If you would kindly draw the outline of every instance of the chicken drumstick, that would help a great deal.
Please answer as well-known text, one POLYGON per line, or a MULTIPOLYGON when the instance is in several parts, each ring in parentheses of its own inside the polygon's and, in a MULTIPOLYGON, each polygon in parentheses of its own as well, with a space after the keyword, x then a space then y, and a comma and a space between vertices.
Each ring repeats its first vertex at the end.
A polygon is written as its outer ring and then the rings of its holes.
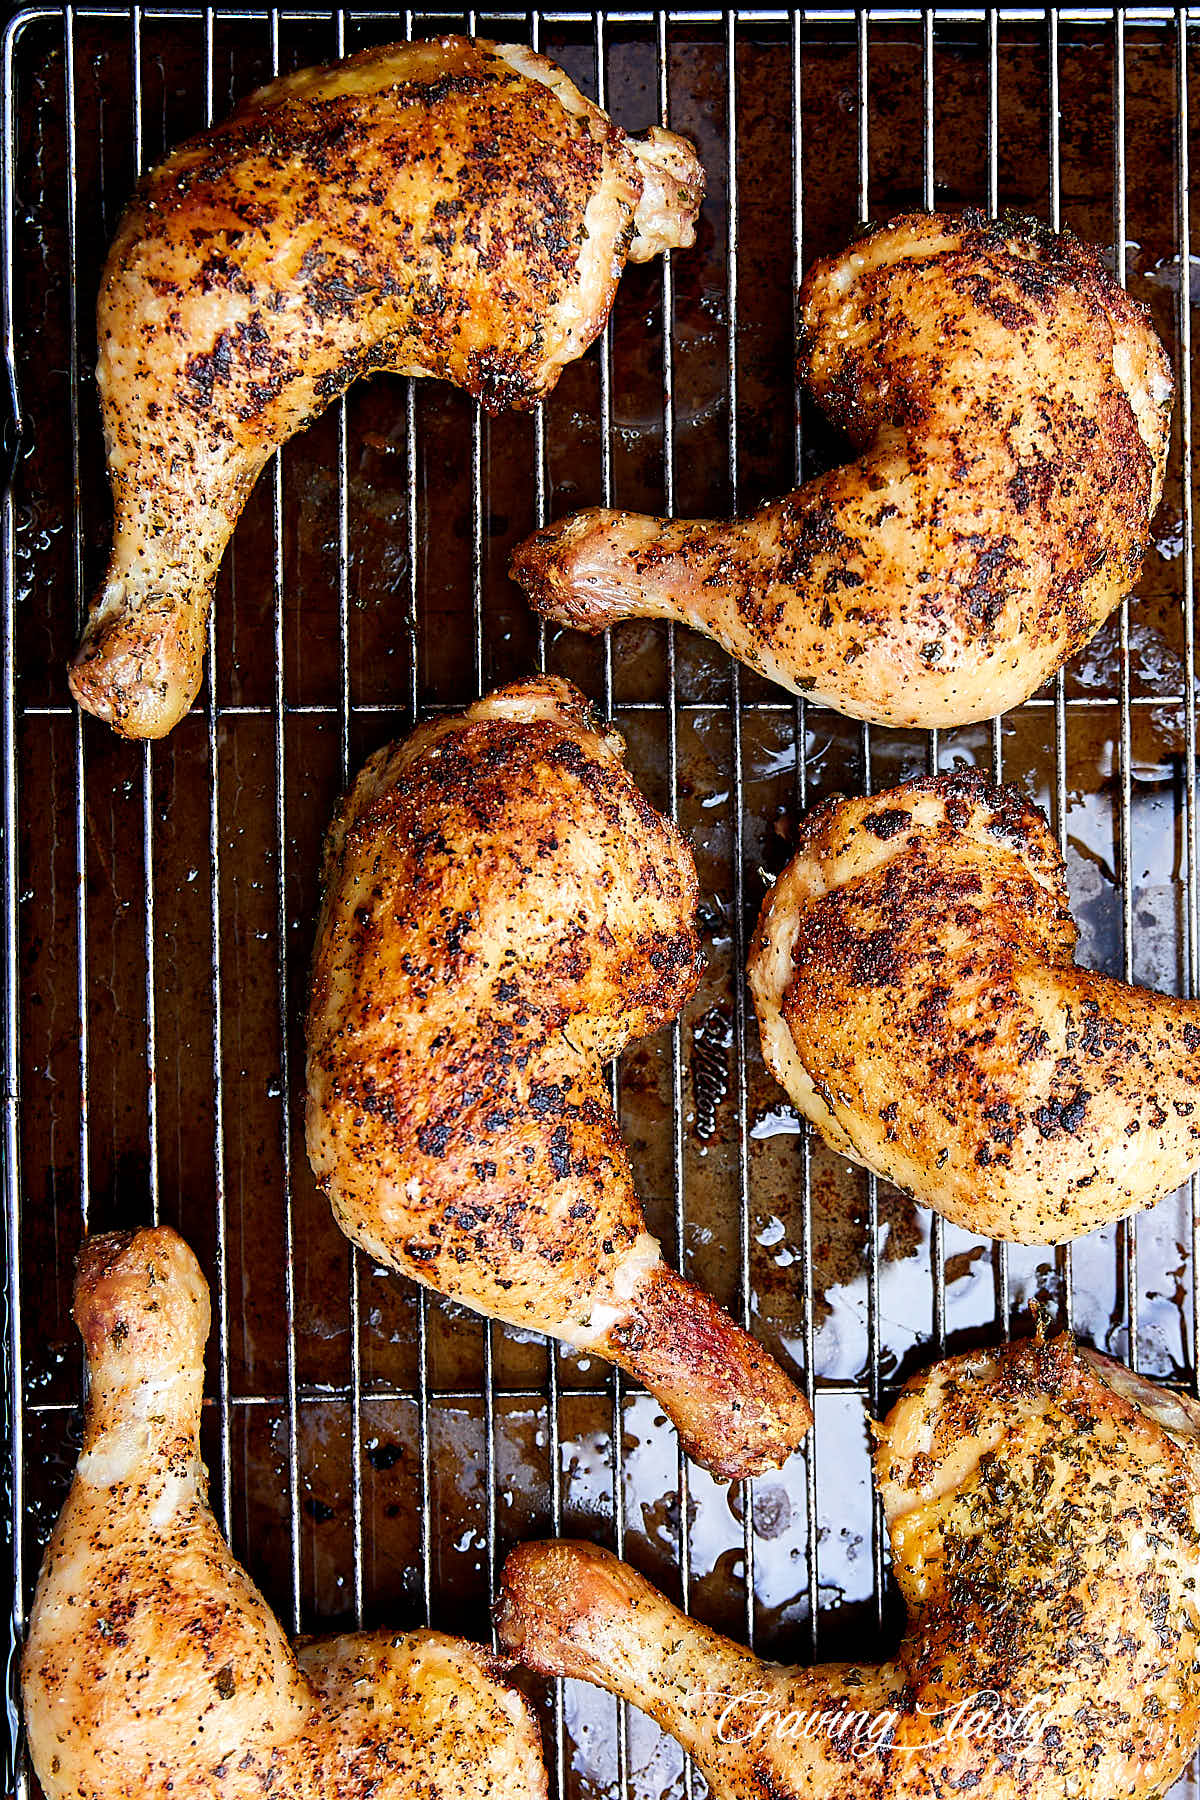
POLYGON ((739 1476, 782 1463, 812 1422, 806 1403, 771 1357, 707 1296, 665 1265, 645 1225, 602 1067, 628 1043, 675 1018, 697 982, 695 865, 676 829, 649 806, 623 767, 621 739, 595 722, 581 694, 564 682, 543 678, 510 686, 376 754, 361 771, 329 833, 307 1032, 308 1154, 343 1229, 375 1258, 481 1312, 597 1352, 643 1379, 675 1422, 690 1453, 720 1475, 739 1476))
POLYGON ((891 1538, 894 1571, 911 1616, 905 1638, 889 1663, 791 1668, 767 1663, 677 1611, 645 1579, 601 1549, 564 1542, 522 1545, 507 1560, 498 1615, 500 1639, 532 1669, 589 1680, 635 1702, 694 1755, 717 1800, 1095 1800, 1144 1800, 1163 1793, 1188 1762, 1200 1730, 1200 1404, 1169 1393, 1063 1338, 952 1358, 912 1382, 877 1433, 876 1473, 891 1538))
POLYGON ((112 555, 70 677, 77 701, 129 737, 162 737, 188 710, 200 684, 207 613, 219 562, 250 489, 271 453, 362 375, 381 370, 449 379, 492 409, 535 403, 602 330, 624 265, 691 242, 704 176, 689 144, 657 128, 635 142, 581 95, 556 65, 522 47, 452 37, 369 50, 336 65, 287 75, 247 98, 227 120, 178 148, 146 178, 121 222, 104 271, 99 301, 97 372, 115 511, 112 555))
POLYGON ((592 632, 627 618, 673 618, 710 635, 754 670, 852 716, 895 726, 944 727, 986 718, 1019 705, 1088 640, 1137 578, 1163 481, 1173 393, 1169 363, 1146 314, 1112 281, 1095 250, 1028 220, 995 221, 970 213, 903 216, 812 269, 803 286, 800 368, 814 396, 862 454, 751 516, 732 521, 666 520, 611 510, 582 512, 531 536, 514 554, 513 572, 543 617, 592 632))
POLYGON ((1012 788, 996 789, 974 772, 924 778, 872 797, 829 801, 815 808, 800 825, 800 849, 766 898, 751 948, 748 972, 767 1062, 798 1108, 831 1145, 967 1229, 1018 1242, 1057 1243, 1161 1199, 1200 1165, 1200 1003, 1142 989, 1077 966, 1063 862, 1044 817, 1012 788))
POLYGON ((73 1482, 42 1565, 22 1663, 24 1716, 33 1763, 46 1800, 260 1800, 269 1793, 300 1800, 419 1800, 450 1792, 467 1800, 542 1800, 547 1786, 537 1725, 523 1696, 500 1678, 502 1665, 482 1647, 435 1632, 364 1632, 292 1646, 218 1531, 209 1508, 198 1434, 210 1299, 195 1258, 173 1231, 162 1228, 93 1238, 84 1245, 76 1284, 75 1317, 85 1344, 90 1380, 84 1442, 73 1482))

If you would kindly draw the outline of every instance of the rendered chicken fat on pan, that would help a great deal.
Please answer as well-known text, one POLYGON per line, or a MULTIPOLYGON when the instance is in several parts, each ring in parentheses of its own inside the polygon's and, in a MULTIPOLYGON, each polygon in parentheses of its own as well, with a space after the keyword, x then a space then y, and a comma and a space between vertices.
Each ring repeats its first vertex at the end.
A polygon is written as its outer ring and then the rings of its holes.
POLYGON ((623 743, 566 681, 538 678, 505 688, 377 753, 360 772, 329 832, 307 1024, 307 1141, 310 1160, 342 1228, 377 1260, 485 1314, 599 1353, 641 1378, 676 1424, 690 1455, 729 1478, 781 1466, 812 1423, 806 1402, 772 1357, 707 1296, 668 1267, 646 1225, 607 1088, 604 1061, 675 1018, 695 988, 700 966, 695 865, 678 831, 648 804, 623 766, 623 743))
POLYGON ((800 372, 811 393, 859 454, 749 517, 733 520, 668 520, 604 509, 579 513, 532 535, 515 553, 512 571, 544 618, 591 632, 629 618, 675 619, 704 633, 766 677, 859 719, 899 727, 949 727, 986 719, 1019 705, 1085 643, 1137 580, 1161 490, 1168 447, 1173 387, 1169 363, 1146 313, 1112 279, 1094 248, 1026 219, 991 220, 973 211, 901 217, 809 271, 801 292, 800 372))
POLYGON ((500 1640, 532 1670, 594 1682, 641 1707, 693 1755, 717 1800, 1003 1800, 1153 1800, 1184 1770, 1200 1734, 1200 1407, 1063 1338, 956 1357, 915 1378, 876 1433, 875 1474, 891 1540, 893 1569, 910 1617, 895 1657, 874 1666, 843 1663, 796 1669, 765 1662, 672 1607, 643 1577, 595 1546, 565 1542, 525 1544, 509 1554, 497 1611, 500 1640))
POLYGON ((180 1800, 259 1800, 268 1792, 299 1800, 544 1800, 547 1786, 538 1728, 526 1700, 503 1677, 503 1663, 480 1646, 432 1631, 354 1633, 293 1648, 249 1578, 234 1560, 211 1515, 198 1434, 210 1299, 195 1258, 175 1233, 164 1227, 86 1241, 76 1284, 75 1315, 85 1345, 90 1381, 83 1454, 42 1565, 22 1660, 22 1699, 32 1762, 47 1800, 180 1800))
POLYGON ((121 222, 106 263, 99 296, 97 373, 114 506, 112 553, 70 677, 77 701, 129 737, 162 737, 189 708, 200 686, 208 611, 218 566, 251 487, 271 453, 360 377, 380 370, 448 379, 491 409, 535 404, 603 329, 624 265, 692 242, 705 177, 689 143, 658 128, 633 141, 583 96, 555 64, 522 47, 451 37, 366 51, 339 64, 286 76, 246 99, 228 119, 178 148, 143 181, 121 222))
POLYGON ((799 850, 765 899, 747 968, 766 1061, 793 1101, 833 1149, 900 1186, 955 1223, 995 1238, 1032 1243, 1062 1242, 1160 1200, 1200 1166, 1200 1004, 1137 987, 1074 965, 1076 938, 1061 856, 1043 815, 1011 788, 997 788, 971 772, 925 778, 874 796, 826 801, 801 821, 799 850))

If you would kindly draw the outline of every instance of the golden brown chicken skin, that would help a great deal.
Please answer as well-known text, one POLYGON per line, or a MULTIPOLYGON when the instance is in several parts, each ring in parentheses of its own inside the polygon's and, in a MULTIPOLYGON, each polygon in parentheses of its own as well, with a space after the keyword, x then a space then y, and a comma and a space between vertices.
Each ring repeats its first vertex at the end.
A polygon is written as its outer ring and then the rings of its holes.
POLYGON ((1200 1734, 1200 1408, 1063 1339, 952 1358, 912 1382, 877 1433, 875 1472, 891 1539, 893 1570, 909 1612, 908 1630, 894 1658, 881 1665, 829 1664, 807 1669, 769 1664, 677 1611, 640 1575, 597 1547, 563 1542, 523 1545, 508 1557, 498 1612, 500 1638, 529 1668, 595 1682, 640 1706, 695 1757, 717 1800, 1075 1800, 1142 1800, 1163 1793, 1186 1765, 1200 1734))
POLYGON ((1015 792, 970 773, 925 778, 871 797, 824 802, 801 823, 799 850, 767 897, 750 950, 748 974, 767 1062, 796 1105, 834 1149, 896 1183, 957 1224, 996 1238, 1038 1243, 1063 1241, 1161 1199, 1200 1165, 1200 1005, 1078 968, 1063 862, 1043 815, 1015 792))
POLYGON ((737 520, 666 520, 611 510, 582 512, 531 536, 516 552, 512 571, 544 618, 592 632, 627 618, 672 618, 706 633, 757 672, 852 716, 897 727, 948 727, 986 718, 1019 705, 1086 641, 1137 580, 1162 486, 1172 402, 1171 367, 1145 312, 1115 284, 1092 247, 1028 220, 991 220, 969 213, 902 216, 810 270, 801 292, 800 372, 811 393, 860 454, 754 514, 737 520))
POLYGON ((772 1358, 713 1301, 665 1265, 645 1224, 603 1069, 626 1043, 673 1020, 694 989, 700 967, 694 862, 677 830, 649 806, 622 765, 623 742, 594 719, 581 694, 564 681, 542 678, 512 685, 376 754, 361 771, 329 833, 307 1032, 308 1154, 343 1229, 376 1259, 481 1312, 600 1353, 645 1381, 675 1422, 691 1455, 729 1477, 781 1464, 812 1422, 805 1402, 772 1358))
POLYGON ((502 1678, 503 1664, 480 1646, 433 1632, 365 1632, 293 1646, 230 1551, 211 1516, 198 1437, 210 1297, 195 1259, 175 1233, 164 1228, 98 1237, 85 1243, 76 1283, 75 1316, 86 1347, 90 1384, 83 1446, 70 1491, 43 1561, 22 1661, 22 1699, 31 1757, 46 1800, 261 1800, 268 1794, 303 1800, 540 1800, 547 1788, 537 1725, 523 1697, 502 1678))
POLYGON ((179 147, 141 183, 112 244, 99 292, 97 372, 114 505, 113 551, 70 678, 77 701, 129 737, 163 736, 190 706, 200 685, 207 613, 218 564, 251 487, 270 454, 360 376, 378 370, 448 379, 493 410, 538 401, 604 327, 624 264, 691 241, 704 176, 689 144, 657 128, 633 141, 584 98, 556 65, 522 47, 449 37, 365 51, 339 64, 286 76, 247 98, 226 121, 179 147))

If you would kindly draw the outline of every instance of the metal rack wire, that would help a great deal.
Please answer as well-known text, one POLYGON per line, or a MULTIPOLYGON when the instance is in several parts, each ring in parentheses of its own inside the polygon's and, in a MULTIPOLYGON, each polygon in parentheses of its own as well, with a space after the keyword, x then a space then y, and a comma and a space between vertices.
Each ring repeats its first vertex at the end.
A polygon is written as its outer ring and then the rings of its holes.
MULTIPOLYGON (((215 1297, 206 1427, 218 1517, 292 1628, 383 1621, 486 1625, 486 1604, 504 1548, 518 1536, 568 1529, 606 1538, 712 1620, 775 1656, 885 1649, 886 1555, 861 1425, 911 1367, 974 1336, 1008 1334, 1031 1296, 1156 1375, 1195 1388, 1200 1307, 1195 1188, 1146 1219, 1046 1257, 992 1246, 912 1213, 800 1134, 763 1071, 740 977, 748 929, 797 813, 832 786, 867 787, 966 759, 1030 785, 1048 808, 1084 907, 1086 961, 1192 993, 1198 946, 1189 141, 1195 16, 1186 9, 974 8, 470 13, 31 6, 11 20, 4 44, 3 332, 17 459, 2 511, 7 1342, 16 1636, 69 1468, 81 1369, 65 1307, 70 1267, 82 1231, 149 1216, 178 1222, 202 1255, 215 1297), (663 1420, 620 1376, 478 1325, 378 1274, 340 1241, 310 1185, 299 1130, 301 1016, 317 842, 333 796, 373 744, 534 665, 571 673, 628 732, 634 769, 698 841, 711 962, 705 986, 683 1023, 612 1075, 654 1224, 671 1248, 801 1366, 818 1428, 784 1479, 727 1495, 681 1460, 663 1420), (104 244, 136 170, 280 69, 448 26, 532 41, 631 127, 655 115, 703 137, 711 194, 698 250, 627 278, 602 344, 528 423, 489 423, 454 397, 408 382, 349 399, 275 460, 239 531, 209 631, 210 678, 197 713, 164 746, 130 749, 69 707, 62 671, 104 540, 104 491, 89 375, 91 297, 104 244), (672 628, 628 628, 591 647, 534 626, 502 580, 505 546, 580 500, 726 509, 802 477, 832 446, 791 385, 786 329, 803 266, 864 218, 916 204, 1016 201, 1113 246, 1114 272, 1153 302, 1178 373, 1177 436, 1150 595, 1123 607, 1085 679, 1075 670, 993 728, 925 737, 860 728, 771 688, 672 628), (725 1059, 703 1108, 700 1046, 715 1041, 725 1059)), ((558 1687, 547 1718, 558 1794, 691 1792, 693 1771, 632 1714, 558 1687)))

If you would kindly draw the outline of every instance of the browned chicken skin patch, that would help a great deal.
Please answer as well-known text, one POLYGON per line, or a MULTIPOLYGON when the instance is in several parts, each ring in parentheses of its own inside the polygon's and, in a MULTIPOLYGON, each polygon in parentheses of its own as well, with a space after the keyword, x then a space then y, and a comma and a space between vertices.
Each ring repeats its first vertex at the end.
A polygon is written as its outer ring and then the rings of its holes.
POLYGON ((522 47, 449 37, 365 51, 335 66, 288 75, 247 98, 228 119, 178 148, 139 185, 108 254, 99 297, 97 374, 114 504, 113 550, 70 679, 77 701, 129 737, 163 736, 190 706, 200 685, 209 602, 219 563, 250 489, 271 453, 361 376, 380 370, 449 379, 492 410, 535 403, 604 327, 624 264, 692 241, 704 174, 686 141, 657 129, 634 141, 584 98, 556 65, 522 47))
POLYGON ((72 1485, 43 1561, 22 1660, 22 1699, 32 1760, 46 1800, 260 1800, 268 1794, 310 1800, 545 1800, 546 1780, 537 1725, 525 1699, 504 1678, 504 1664, 478 1645, 434 1632, 362 1632, 293 1646, 224 1541, 211 1514, 198 1439, 210 1297, 194 1257, 173 1231, 162 1227, 87 1240, 76 1281, 75 1316, 85 1345, 90 1381, 83 1445, 72 1485))
POLYGON ((768 1664, 672 1607, 644 1578, 598 1547, 563 1542, 523 1545, 507 1559, 498 1611, 500 1640, 533 1670, 587 1679, 633 1701, 692 1753, 718 1800, 945 1800, 967 1793, 984 1800, 1151 1800, 1186 1767, 1200 1730, 1200 1408, 1061 1338, 953 1358, 912 1381, 877 1433, 875 1472, 891 1537, 893 1569, 910 1615, 897 1655, 884 1665, 828 1664, 808 1669, 768 1664))
POLYGON ((766 899, 751 948, 748 973, 768 1064, 800 1110, 836 1150, 907 1190, 954 1222, 996 1238, 1038 1243, 1061 1242, 1161 1199, 1200 1165, 1200 1004, 1126 984, 1073 963, 1076 939, 1061 857, 1044 817, 1012 788, 998 789, 972 772, 921 779, 876 796, 826 801, 802 821, 799 850, 766 899))
POLYGON ((810 391, 861 454, 750 516, 735 520, 665 520, 611 510, 582 512, 531 536, 515 553, 512 570, 543 617, 593 632, 628 617, 675 619, 707 634, 761 674, 852 716, 894 726, 948 727, 990 717, 1020 704, 1087 640, 1137 579, 1162 487, 1173 390, 1169 363, 1145 312, 1117 286, 1091 247, 1025 219, 992 221, 970 210, 961 216, 908 214, 811 269, 801 291, 800 371, 810 391))
POLYGON ((700 965, 695 864, 675 827, 651 808, 624 768, 622 740, 595 720, 580 692, 559 679, 538 678, 503 689, 377 753, 360 773, 330 831, 307 1026, 308 1154, 341 1226, 376 1259, 482 1312, 599 1352, 644 1380, 676 1423, 692 1456, 730 1477, 781 1464, 812 1422, 805 1402, 772 1358, 712 1300, 665 1265, 644 1221, 602 1066, 629 1042, 673 1020, 695 988, 700 965))

